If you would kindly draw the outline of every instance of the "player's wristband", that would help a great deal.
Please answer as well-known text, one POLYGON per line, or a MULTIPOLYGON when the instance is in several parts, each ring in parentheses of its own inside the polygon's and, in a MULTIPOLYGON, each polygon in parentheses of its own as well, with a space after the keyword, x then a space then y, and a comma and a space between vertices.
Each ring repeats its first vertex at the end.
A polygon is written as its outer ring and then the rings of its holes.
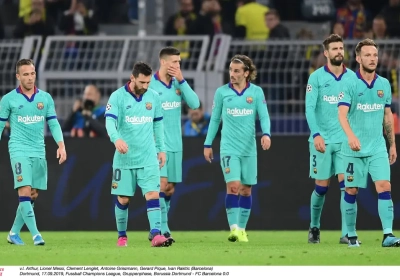
POLYGON ((204 148, 212 148, 212 145, 204 145, 204 148))
POLYGON ((316 133, 313 135, 313 139, 314 138, 318 136, 320 136, 320 133, 316 133))
POLYGON ((263 136, 269 136, 267 137, 271 138, 271 135, 267 133, 264 133, 263 136))

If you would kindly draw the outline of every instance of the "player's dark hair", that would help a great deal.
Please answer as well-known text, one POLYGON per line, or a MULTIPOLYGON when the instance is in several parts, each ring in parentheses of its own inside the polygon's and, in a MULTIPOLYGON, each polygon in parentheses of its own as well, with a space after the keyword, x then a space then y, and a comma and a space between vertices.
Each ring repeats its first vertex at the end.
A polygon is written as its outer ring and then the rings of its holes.
POLYGON ((150 65, 144 62, 136 62, 133 67, 132 74, 136 79, 140 74, 141 74, 145 76, 150 76, 152 73, 152 69, 150 65))
POLYGON ((19 72, 19 68, 22 66, 27 65, 31 65, 35 66, 34 63, 35 62, 31 59, 20 59, 16 64, 16 71, 17 75, 19 72))
POLYGON ((324 50, 329 50, 329 46, 331 43, 342 42, 343 44, 343 39, 340 35, 336 34, 332 34, 326 38, 322 43, 324 50))
POLYGON ((371 39, 367 38, 368 39, 365 39, 359 42, 356 47, 355 50, 356 55, 359 56, 361 52, 362 47, 367 46, 373 46, 378 49, 378 47, 376 43, 371 39))
POLYGON ((159 58, 164 58, 166 56, 180 55, 180 51, 176 48, 170 46, 163 48, 159 53, 159 58))
POLYGON ((231 63, 236 63, 243 64, 244 71, 249 71, 249 74, 247 78, 246 79, 248 82, 253 81, 255 80, 257 76, 257 72, 256 67, 253 62, 248 56, 244 55, 236 54, 238 55, 233 56, 231 60, 231 63))

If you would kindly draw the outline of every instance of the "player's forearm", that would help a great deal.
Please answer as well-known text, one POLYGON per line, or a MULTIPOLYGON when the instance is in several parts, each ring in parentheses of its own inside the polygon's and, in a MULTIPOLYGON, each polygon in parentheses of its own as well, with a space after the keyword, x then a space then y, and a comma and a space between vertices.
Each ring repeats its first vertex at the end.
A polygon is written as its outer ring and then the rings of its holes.
POLYGON ((4 121, 0 121, 0 141, 3 133, 4 127, 5 129, 6 122, 4 121))
POLYGON ((321 135, 320 134, 320 129, 317 123, 314 110, 306 108, 306 118, 309 128, 311 132, 311 135, 313 135, 313 137, 321 135))
POLYGON ((157 153, 160 152, 165 152, 164 130, 164 128, 163 121, 162 119, 158 121, 155 121, 153 126, 155 138, 157 153))
POLYGON ((53 118, 55 119, 50 119, 48 122, 49 128, 54 140, 55 140, 56 143, 59 143, 64 141, 63 137, 63 133, 62 132, 61 127, 57 119, 53 118))
POLYGON ((204 145, 206 147, 211 147, 212 145, 213 140, 214 140, 219 128, 220 120, 221 119, 211 118, 206 138, 204 145))
POLYGON ((106 117, 106 129, 112 143, 114 143, 119 139, 121 139, 121 137, 118 132, 117 129, 117 120, 111 117, 106 117))
POLYGON ((266 135, 271 136, 271 130, 270 132, 271 126, 271 124, 269 116, 263 116, 265 117, 259 118, 260 122, 261 129, 263 133, 263 135, 266 135))
POLYGON ((339 121, 342 128, 348 138, 353 136, 355 135, 350 126, 347 116, 347 112, 341 112, 339 108, 339 121))
POLYGON ((393 114, 390 112, 391 113, 387 113, 385 112, 384 118, 384 122, 383 124, 386 135, 390 146, 394 146, 395 144, 395 135, 393 114))
POLYGON ((198 96, 197 95, 190 86, 187 82, 187 81, 184 80, 179 83, 180 84, 180 88, 183 94, 184 99, 188 105, 191 109, 198 109, 200 105, 200 101, 198 96))

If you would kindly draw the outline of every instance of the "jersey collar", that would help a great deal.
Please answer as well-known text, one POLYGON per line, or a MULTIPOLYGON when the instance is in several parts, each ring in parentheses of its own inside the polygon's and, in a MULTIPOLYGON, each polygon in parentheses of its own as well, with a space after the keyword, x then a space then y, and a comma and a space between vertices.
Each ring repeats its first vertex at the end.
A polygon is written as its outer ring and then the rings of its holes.
POLYGON ((357 77, 365 83, 369 89, 372 89, 374 86, 376 80, 377 80, 378 76, 375 72, 375 74, 374 78, 371 83, 372 84, 367 84, 369 83, 365 80, 364 79, 362 76, 361 71, 360 73, 360 69, 356 71, 356 73, 357 77))
POLYGON ((230 82, 229 84, 229 88, 231 88, 238 96, 242 96, 245 92, 250 86, 250 82, 247 82, 246 86, 240 93, 235 89, 234 88, 232 84, 230 82))
POLYGON ((132 92, 129 85, 130 85, 131 81, 128 81, 125 85, 124 87, 126 91, 127 92, 138 102, 142 101, 143 95, 141 95, 138 97, 132 92))
POLYGON ((338 76, 340 77, 336 77, 334 73, 332 73, 327 64, 326 66, 325 64, 324 69, 325 71, 330 74, 334 77, 336 81, 340 81, 345 73, 347 72, 347 69, 343 63, 343 72, 338 76))
POLYGON ((156 80, 158 81, 164 86, 169 89, 171 89, 173 81, 176 78, 172 77, 168 85, 163 82, 160 78, 159 73, 159 71, 158 71, 153 75, 156 80))
POLYGON ((26 99, 29 103, 30 102, 34 101, 34 99, 36 95, 39 91, 39 90, 35 85, 34 88, 34 92, 31 97, 28 97, 23 91, 22 87, 20 86, 16 88, 16 92, 23 95, 26 99))

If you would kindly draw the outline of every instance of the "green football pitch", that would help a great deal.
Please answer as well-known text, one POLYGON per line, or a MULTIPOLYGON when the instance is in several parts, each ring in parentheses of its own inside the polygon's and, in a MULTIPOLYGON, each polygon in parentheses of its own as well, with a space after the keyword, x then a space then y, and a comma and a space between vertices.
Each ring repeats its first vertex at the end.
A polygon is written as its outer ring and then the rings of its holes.
POLYGON ((27 245, 21 246, 10 245, 6 241, 7 232, 0 233, 3 238, 0 244, 0 264, 20 266, 31 265, 62 265, 67 266, 80 265, 108 265, 112 266, 125 265, 137 266, 142 265, 202 265, 216 266, 239 265, 400 265, 400 248, 381 248, 382 233, 378 231, 358 231, 359 237, 363 244, 358 248, 349 248, 345 245, 338 244, 340 232, 326 231, 321 232, 321 244, 307 244, 307 231, 248 231, 249 243, 231 243, 227 241, 228 232, 172 232, 177 241, 173 246, 166 248, 152 248, 147 238, 147 232, 128 232, 128 247, 116 248, 116 232, 41 232, 46 242, 46 246, 34 246, 30 234, 25 232, 21 236, 27 245))

